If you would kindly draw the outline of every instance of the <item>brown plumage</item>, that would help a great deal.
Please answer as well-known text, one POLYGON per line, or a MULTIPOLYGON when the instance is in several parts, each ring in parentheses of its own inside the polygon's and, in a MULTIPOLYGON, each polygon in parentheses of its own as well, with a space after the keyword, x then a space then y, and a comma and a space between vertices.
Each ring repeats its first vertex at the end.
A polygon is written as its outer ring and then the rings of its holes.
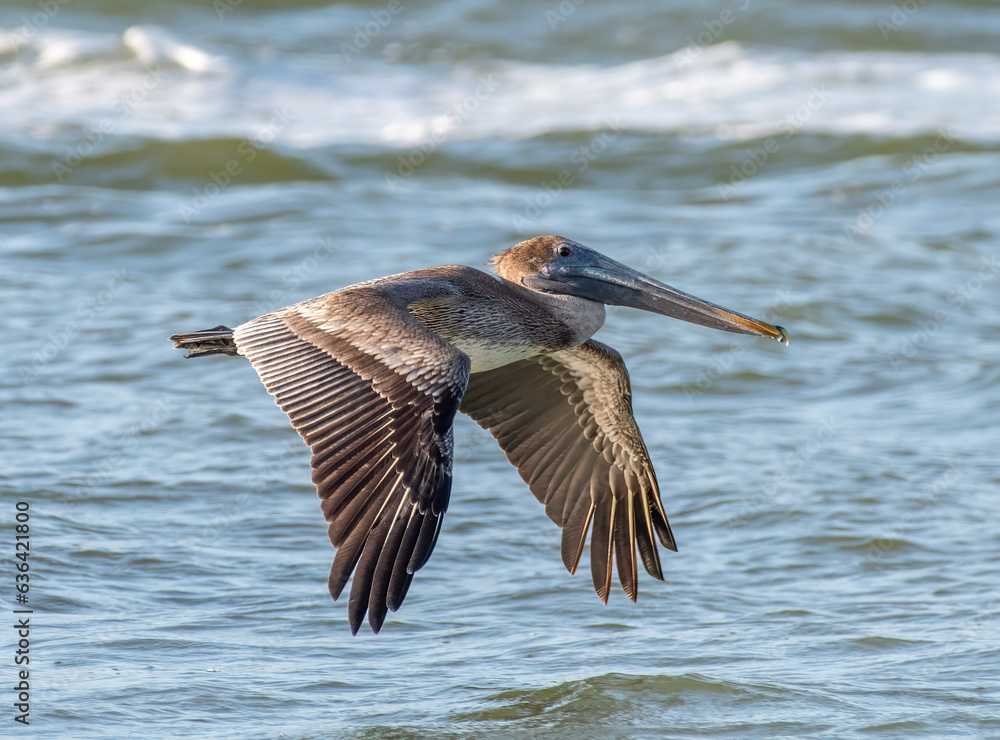
POLYGON ((563 528, 562 559, 571 573, 577 568, 590 530, 593 587, 606 603, 614 564, 626 595, 636 600, 638 559, 657 580, 664 578, 655 541, 676 551, 651 462, 633 416, 628 374, 619 353, 589 338, 604 321, 604 303, 630 305, 727 330, 786 339, 783 330, 684 295, 563 237, 541 237, 523 242, 493 258, 498 278, 469 267, 451 266, 421 270, 363 283, 275 311, 230 330, 222 327, 170 337, 189 356, 228 354, 245 356, 312 451, 313 476, 336 554, 329 579, 330 594, 337 599, 353 575, 348 611, 351 630, 356 633, 367 612, 370 627, 378 633, 388 611, 399 609, 416 572, 427 562, 437 539, 452 489, 453 417, 459 409, 490 431, 552 520, 563 528))
POLYGON ((648 573, 660 580, 664 579, 654 541, 658 538, 667 549, 677 550, 661 501, 653 467, 632 413, 630 379, 618 352, 591 339, 581 345, 507 365, 472 376, 459 409, 489 430, 551 519, 563 529, 561 553, 565 567, 575 573, 592 524, 591 568, 596 591, 604 603, 608 599, 612 565, 610 532, 614 532, 618 574, 625 593, 634 601, 637 596, 636 545, 648 573))

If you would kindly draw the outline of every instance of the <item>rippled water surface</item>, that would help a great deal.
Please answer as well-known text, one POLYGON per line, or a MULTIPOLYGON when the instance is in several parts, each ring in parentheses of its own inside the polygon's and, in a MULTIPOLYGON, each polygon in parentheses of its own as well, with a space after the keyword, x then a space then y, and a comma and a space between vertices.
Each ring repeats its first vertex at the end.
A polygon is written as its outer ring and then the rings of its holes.
MULTIPOLYGON (((0 7, 0 289, 4 298, 0 484, 6 547, 12 551, 15 502, 30 504, 31 727, 15 726, 11 688, 3 691, 4 731, 30 737, 395 738, 442 737, 1000 737, 1000 466, 997 430, 1000 408, 1000 12, 992 2, 905 3, 753 1, 540 3, 469 0, 436 3, 104 2, 0 7), (656 466, 680 552, 665 555, 666 583, 641 576, 637 605, 618 592, 602 607, 585 571, 569 577, 559 559, 559 534, 486 432, 459 419, 453 499, 436 552, 380 635, 348 633, 345 601, 331 602, 325 585, 332 554, 309 475, 308 452, 244 360, 222 357, 186 362, 165 336, 250 317, 364 279, 439 264, 476 265, 529 235, 563 233, 684 290, 788 327, 789 348, 616 307, 598 337, 623 353, 631 371, 637 417, 656 466)), ((7 566, 0 597, 12 619, 14 567, 7 566)), ((16 682, 10 646, 2 684, 16 682)))

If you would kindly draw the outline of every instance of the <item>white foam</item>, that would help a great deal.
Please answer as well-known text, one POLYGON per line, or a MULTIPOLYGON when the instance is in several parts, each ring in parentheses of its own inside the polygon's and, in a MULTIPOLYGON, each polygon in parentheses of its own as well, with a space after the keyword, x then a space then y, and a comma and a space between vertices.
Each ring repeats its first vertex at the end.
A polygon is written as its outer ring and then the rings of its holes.
POLYGON ((157 26, 132 26, 125 30, 122 37, 123 44, 135 53, 138 60, 145 65, 174 63, 186 69, 198 72, 209 71, 220 71, 226 67, 225 61, 219 57, 213 56, 191 45, 180 42, 171 35, 167 30, 157 26))
POLYGON ((745 46, 731 42, 613 66, 505 63, 424 67, 396 65, 363 56, 346 61, 339 55, 270 54, 259 60, 201 47, 154 26, 132 26, 120 36, 44 29, 0 66, 0 103, 8 129, 44 131, 93 125, 105 119, 158 68, 161 79, 125 115, 115 119, 114 133, 166 138, 257 135, 282 108, 293 118, 277 137, 286 145, 303 147, 354 143, 392 146, 404 149, 449 141, 533 137, 552 132, 598 131, 609 126, 673 136, 746 140, 789 131, 895 137, 948 131, 954 137, 981 142, 1000 142, 1000 56, 992 54, 943 54, 837 51, 820 53, 745 46))
POLYGON ((536 102, 518 125, 526 135, 596 124, 594 111, 619 119, 623 128, 682 133, 721 132, 725 138, 747 139, 776 134, 793 127, 797 131, 895 136, 930 133, 951 125, 960 137, 995 140, 1000 136, 1000 55, 951 54, 945 55, 861 52, 810 53, 785 50, 757 50, 731 42, 605 69, 510 67, 503 73, 502 95, 512 92, 536 102))

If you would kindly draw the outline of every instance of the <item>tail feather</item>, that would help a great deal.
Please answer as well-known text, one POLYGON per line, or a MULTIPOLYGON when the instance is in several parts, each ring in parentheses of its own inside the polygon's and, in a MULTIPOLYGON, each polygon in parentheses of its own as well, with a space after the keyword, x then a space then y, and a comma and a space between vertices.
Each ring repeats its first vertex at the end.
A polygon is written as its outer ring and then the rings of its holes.
POLYGON ((186 358, 218 354, 240 355, 233 339, 233 330, 223 325, 220 325, 211 329, 173 335, 168 338, 175 343, 175 348, 187 350, 186 358))

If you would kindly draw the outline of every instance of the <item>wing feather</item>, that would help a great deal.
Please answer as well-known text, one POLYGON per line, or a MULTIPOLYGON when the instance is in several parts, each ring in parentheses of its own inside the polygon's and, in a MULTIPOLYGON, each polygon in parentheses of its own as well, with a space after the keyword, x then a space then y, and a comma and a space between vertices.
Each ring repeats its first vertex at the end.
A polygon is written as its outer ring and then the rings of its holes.
POLYGON ((351 630, 356 633, 367 614, 372 631, 378 632, 388 611, 400 608, 416 570, 424 565, 433 550, 450 495, 453 448, 451 426, 468 378, 470 362, 466 355, 414 319, 406 309, 415 292, 451 291, 451 287, 403 280, 356 286, 263 316, 233 330, 237 349, 250 360, 266 387, 313 452, 311 465, 331 543, 338 549, 330 571, 329 591, 336 600, 354 573, 347 612, 351 630))
POLYGON ((568 496, 567 501, 575 499, 575 505, 565 520, 563 535, 561 543, 561 555, 564 565, 571 574, 575 573, 585 547, 588 533, 596 507, 591 498, 586 495, 579 495, 572 499, 568 496))
POLYGON ((552 520, 564 528, 561 549, 562 559, 569 572, 575 572, 590 531, 591 569, 595 589, 602 601, 607 601, 613 566, 626 593, 633 601, 637 598, 638 562, 657 580, 663 577, 656 541, 671 550, 677 550, 662 504, 653 467, 632 413, 629 377, 619 353, 593 339, 578 347, 528 359, 471 376, 460 409, 490 431, 552 520))
POLYGON ((595 502, 595 513, 593 519, 593 526, 591 544, 591 568, 594 587, 601 601, 606 604, 609 597, 612 574, 612 563, 614 542, 613 533, 617 504, 617 500, 611 496, 610 503, 600 502, 595 502))

